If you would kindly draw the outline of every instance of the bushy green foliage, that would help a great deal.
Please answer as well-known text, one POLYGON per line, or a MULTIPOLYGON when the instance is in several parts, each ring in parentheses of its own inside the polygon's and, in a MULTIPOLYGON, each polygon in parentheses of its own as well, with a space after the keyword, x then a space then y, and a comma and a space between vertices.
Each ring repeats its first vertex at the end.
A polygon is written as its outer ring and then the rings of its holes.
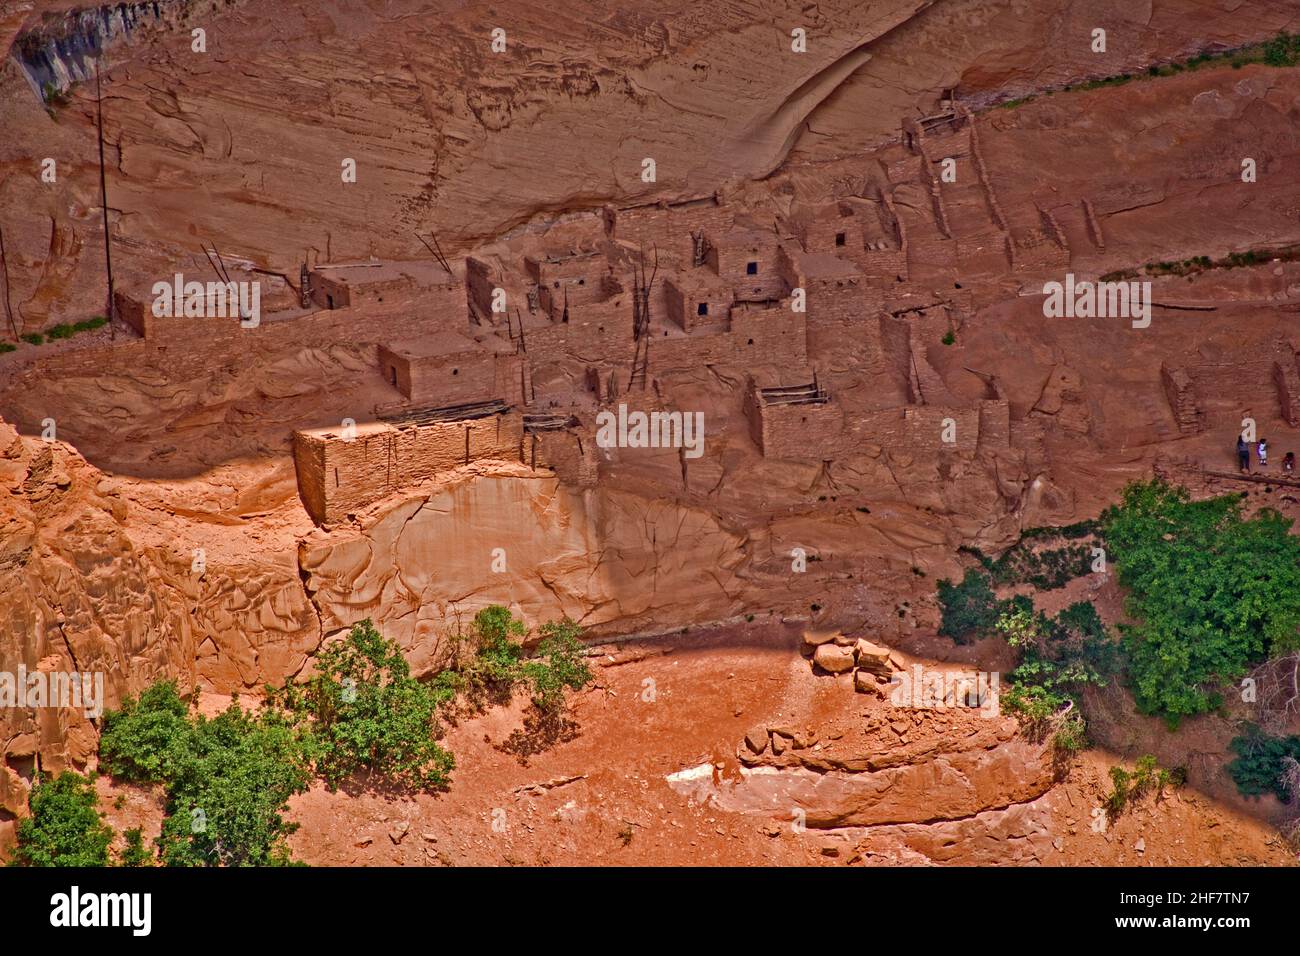
POLYGON ((1185 783, 1186 775, 1184 768, 1167 769, 1158 767, 1154 755, 1144 755, 1137 760, 1133 773, 1114 765, 1109 772, 1112 783, 1111 793, 1103 801, 1109 817, 1115 818, 1128 806, 1150 793, 1154 793, 1159 800, 1167 786, 1181 786, 1185 783))
POLYGON ((158 682, 135 698, 127 698, 121 711, 106 713, 101 741, 101 766, 121 779, 164 784, 166 791, 166 817, 158 843, 166 865, 277 865, 290 861, 284 839, 296 827, 282 819, 290 795, 304 791, 310 780, 311 743, 277 713, 244 711, 235 701, 213 720, 191 713, 172 682, 158 682))
POLYGON ((16 351, 16 347, 13 343, 7 342, 0 342, 0 354, 16 351))
POLYGON ((997 628, 1021 654, 1021 662, 1006 678, 1009 686, 1000 693, 1001 711, 1017 716, 1032 737, 1051 735, 1053 745, 1060 751, 1073 752, 1086 746, 1086 724, 1081 713, 1081 694, 1087 686, 1105 686, 1119 665, 1115 645, 1090 602, 1075 602, 1053 618, 1023 606, 1013 608, 999 617, 997 628))
POLYGON ((1093 533, 1089 523, 1082 523, 1059 529, 1030 529, 1024 532, 1017 542, 995 560, 975 548, 963 545, 959 550, 975 557, 989 574, 994 584, 1000 586, 1029 584, 1039 590, 1053 590, 1090 571, 1091 548, 1084 544, 1070 544, 1054 549, 1034 549, 1033 543, 1050 538, 1078 538, 1093 533))
POLYGON ((527 630, 523 622, 514 618, 508 609, 499 605, 493 605, 479 611, 474 618, 468 635, 458 635, 447 679, 448 684, 466 695, 473 706, 481 708, 489 699, 501 701, 508 698, 520 676, 520 664, 524 653, 521 641, 527 630))
POLYGON ((283 819, 289 797, 306 790, 311 778, 307 748, 295 729, 277 713, 244 711, 233 699, 229 707, 213 719, 197 716, 176 751, 167 783, 166 817, 159 842, 163 861, 168 866, 273 866, 291 862, 285 840, 298 826, 283 819))
POLYGON ((146 867, 155 865, 154 854, 145 846, 141 828, 126 829, 123 833, 125 844, 119 858, 119 865, 123 867, 146 867))
POLYGON ((44 343, 44 338, 41 333, 25 333, 19 336, 24 341, 34 346, 38 346, 44 343))
POLYGON ((301 685, 291 680, 271 697, 311 740, 315 769, 331 788, 361 773, 412 788, 429 789, 446 786, 454 763, 454 756, 436 743, 438 709, 452 694, 445 684, 425 684, 411 677, 409 665, 396 642, 385 639, 367 619, 354 626, 346 638, 324 649, 315 660, 316 675, 301 685))
POLYGON ((1216 686, 1242 677, 1250 665, 1270 654, 1296 647, 1300 615, 1300 540, 1289 533, 1290 521, 1267 508, 1251 519, 1242 516, 1240 497, 1228 495, 1193 503, 1184 489, 1154 481, 1129 485, 1120 503, 1103 514, 1104 535, 1121 584, 1129 590, 1128 612, 1137 622, 1124 631, 1124 646, 1139 710, 1163 716, 1173 727, 1183 717, 1213 710, 1221 703, 1216 686))
POLYGON ((522 671, 531 688, 533 704, 542 712, 552 713, 564 707, 566 690, 580 690, 592 681, 592 672, 583 658, 584 645, 581 640, 582 628, 568 619, 556 622, 547 622, 540 627, 541 639, 534 658, 524 662, 522 671))
POLYGON ((46 337, 51 341, 70 338, 75 334, 99 328, 107 323, 107 319, 102 316, 97 316, 91 319, 73 323, 63 323, 57 324, 45 330, 46 337))
POLYGON ((507 702, 521 685, 528 687, 532 707, 524 717, 524 729, 513 732, 502 748, 524 759, 576 734, 576 724, 567 713, 567 690, 579 690, 592 680, 591 671, 583 659, 582 627, 567 619, 544 623, 539 629, 539 643, 530 657, 521 642, 528 632, 523 622, 515 619, 508 609, 497 604, 479 611, 468 633, 457 635, 450 666, 436 678, 434 684, 449 691, 472 712, 483 708, 487 702, 507 702))
POLYGON ((971 569, 966 571, 961 582, 956 585, 944 578, 937 583, 937 593, 942 615, 939 633, 952 639, 958 643, 968 643, 973 639, 987 634, 993 629, 1003 609, 992 588, 990 576, 982 572, 971 569))
POLYGON ((113 838, 113 830, 103 822, 93 781, 72 771, 64 771, 53 778, 37 780, 28 797, 30 815, 19 821, 16 829, 17 843, 10 865, 52 867, 99 867, 109 865, 109 847, 113 838))
MULTIPOLYGON (((1253 63, 1282 68, 1300 66, 1300 36, 1281 32, 1271 40, 1222 51, 1199 53, 1185 60, 1150 66, 1144 76, 1125 73, 1099 78, 1065 86, 1063 92, 1084 91, 1122 85, 1137 79, 1147 80, 1175 75, 1187 70, 1194 71, 1204 66, 1228 64, 1236 70, 1253 63)), ((1031 94, 1003 102, 1001 108, 1013 109, 1032 101, 1037 97, 1031 94)))
POLYGON ((129 696, 124 699, 121 710, 105 712, 100 742, 100 766, 114 778, 136 782, 160 782, 172 778, 177 754, 176 749, 183 744, 190 731, 189 707, 181 697, 174 681, 159 681, 147 688, 138 698, 129 696))
POLYGON ((1258 796, 1271 792, 1283 802, 1290 802, 1293 795, 1283 781, 1284 762, 1287 758, 1300 761, 1300 736, 1279 737, 1267 734, 1254 724, 1247 723, 1242 734, 1234 738, 1228 746, 1236 756, 1226 767, 1241 795, 1258 796))

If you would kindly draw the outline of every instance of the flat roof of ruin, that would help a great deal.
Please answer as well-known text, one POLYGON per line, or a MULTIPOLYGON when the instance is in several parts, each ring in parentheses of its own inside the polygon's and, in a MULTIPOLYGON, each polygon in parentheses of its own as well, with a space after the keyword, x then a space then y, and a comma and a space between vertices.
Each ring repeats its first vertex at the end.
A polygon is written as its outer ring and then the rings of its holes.
POLYGON ((461 333, 453 330, 441 330, 417 339, 406 339, 389 343, 384 346, 388 351, 407 359, 414 359, 474 352, 499 351, 491 346, 480 343, 461 333))
POLYGON ((717 242, 733 246, 742 245, 753 247, 774 246, 779 244, 779 238, 774 231, 750 227, 737 227, 723 233, 717 238, 717 242))
POLYGON ((731 290, 731 283, 719 276, 706 266, 701 266, 668 274, 666 280, 680 290, 687 291, 710 290, 731 290))
POLYGON ((828 277, 843 277, 856 278, 862 276, 862 271, 856 263, 830 253, 794 253, 796 268, 809 278, 828 277))
MULTIPOLYGON (((319 442, 343 439, 343 425, 332 425, 314 428, 297 430, 296 434, 301 437, 319 442)), ((354 426, 353 438, 357 438, 394 431, 393 426, 383 422, 369 422, 359 423, 354 426)))
POLYGON ((313 271, 328 273, 330 278, 346 285, 361 285, 380 282, 389 282, 405 278, 409 279, 419 286, 430 286, 454 283, 459 281, 435 260, 424 260, 398 261, 388 260, 318 265, 313 271))

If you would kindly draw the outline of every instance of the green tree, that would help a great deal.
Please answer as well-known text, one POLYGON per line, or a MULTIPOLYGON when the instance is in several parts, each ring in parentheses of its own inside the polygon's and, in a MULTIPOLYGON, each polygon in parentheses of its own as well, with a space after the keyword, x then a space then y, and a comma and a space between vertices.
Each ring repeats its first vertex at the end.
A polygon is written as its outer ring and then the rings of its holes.
POLYGON ((1128 589, 1128 611, 1137 623, 1124 630, 1124 644, 1138 707, 1145 713, 1162 715, 1172 727, 1185 717, 1213 710, 1222 702, 1216 688, 1243 676, 1251 665, 1271 654, 1296 648, 1300 616, 1300 541, 1289 533, 1290 521, 1269 508, 1245 519, 1239 496, 1224 496, 1192 502, 1184 489, 1156 481, 1129 485, 1120 503, 1102 515, 1104 536, 1121 584, 1128 589))
POLYGON ((114 778, 138 782, 157 782, 170 778, 176 747, 187 739, 190 730, 189 707, 180 696, 175 681, 160 681, 153 684, 137 697, 125 697, 121 710, 105 712, 99 750, 101 767, 114 778))
POLYGON ((154 865, 154 855, 145 845, 141 828, 132 828, 123 832, 125 844, 119 858, 119 865, 123 867, 146 867, 154 865))
POLYGON ((292 681, 272 696, 311 738, 316 770, 331 788, 361 772, 406 786, 426 789, 446 786, 455 763, 452 755, 437 744, 439 706, 448 699, 450 688, 443 682, 427 684, 414 679, 397 643, 384 638, 367 619, 352 628, 347 638, 328 647, 316 657, 316 675, 301 685, 292 681))
POLYGON ((958 643, 967 643, 974 637, 981 637, 992 631, 1002 610, 995 595, 988 574, 975 570, 966 570, 961 583, 955 584, 944 578, 937 583, 937 595, 941 607, 942 617, 939 633, 952 639, 958 643))
POLYGON ((556 622, 547 622, 540 627, 541 639, 537 648, 536 657, 523 663, 523 673, 531 688, 533 705, 543 712, 553 713, 565 707, 567 690, 579 691, 593 680, 591 670, 583 658, 585 647, 581 640, 582 628, 573 621, 566 619, 556 622))
MULTIPOLYGON (((191 713, 172 682, 162 681, 150 686, 137 698, 127 698, 121 711, 106 712, 100 750, 101 765, 115 776, 132 781, 164 784, 166 816, 158 843, 164 864, 180 866, 217 865, 275 865, 290 862, 285 837, 297 827, 283 818, 289 796, 305 790, 310 780, 311 739, 303 736, 278 713, 245 711, 233 700, 228 708, 212 719, 191 713)), ((122 865, 139 865, 150 856, 129 835, 122 865)))
POLYGON ((307 745, 294 728, 278 713, 245 711, 233 699, 229 707, 214 718, 196 717, 177 752, 167 783, 166 817, 159 843, 164 863, 170 866, 274 866, 291 862, 285 838, 298 827, 283 818, 289 796, 306 790, 311 778, 307 745))
POLYGON ((1293 735, 1285 737, 1269 735, 1252 723, 1246 723, 1242 733, 1230 742, 1229 748, 1237 756, 1226 766, 1241 795, 1256 797, 1271 792, 1286 804, 1291 801, 1293 795, 1283 779, 1286 759, 1300 760, 1300 736, 1293 735))
POLYGON ((10 865, 52 867, 97 867, 109 865, 109 849, 114 832, 102 819, 93 780, 71 771, 64 771, 51 779, 37 779, 27 799, 30 813, 17 824, 17 844, 10 865))

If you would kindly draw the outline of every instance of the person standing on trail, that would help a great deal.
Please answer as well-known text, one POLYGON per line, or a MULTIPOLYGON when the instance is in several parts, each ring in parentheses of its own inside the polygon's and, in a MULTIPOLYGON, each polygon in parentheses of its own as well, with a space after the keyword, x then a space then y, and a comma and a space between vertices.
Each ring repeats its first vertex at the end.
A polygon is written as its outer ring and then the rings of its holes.
POLYGON ((1267 441, 1261 437, 1258 442, 1257 449, 1257 453, 1260 466, 1263 467, 1267 466, 1267 441))
POLYGON ((1239 465, 1239 470, 1243 472, 1248 472, 1250 463, 1250 452, 1249 447, 1243 436, 1239 435, 1237 445, 1237 453, 1239 465))

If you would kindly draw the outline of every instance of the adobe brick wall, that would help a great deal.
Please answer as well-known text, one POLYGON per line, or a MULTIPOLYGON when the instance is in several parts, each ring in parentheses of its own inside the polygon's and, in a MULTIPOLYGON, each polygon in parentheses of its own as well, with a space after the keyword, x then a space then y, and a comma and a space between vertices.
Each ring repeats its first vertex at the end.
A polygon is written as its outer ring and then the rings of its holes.
POLYGON ((499 398, 512 404, 526 404, 526 363, 521 355, 496 353, 483 349, 442 355, 407 357, 380 345, 378 355, 378 362, 382 376, 398 388, 412 403, 441 406, 486 401, 499 398), (397 380, 393 384, 393 371, 397 380))
POLYGON ((1295 356, 1292 354, 1280 356, 1274 363, 1274 379, 1277 389, 1282 418, 1294 427, 1300 426, 1300 375, 1297 371, 1295 356))
POLYGON ((981 400, 979 407, 977 447, 981 451, 997 451, 1010 449, 1011 435, 1010 408, 1009 402, 997 399, 981 400))
POLYGON ((768 458, 809 461, 833 459, 844 452, 846 445, 843 410, 839 404, 832 399, 820 404, 765 404, 755 388, 747 391, 745 408, 750 425, 750 433, 761 453, 768 458))
POLYGON ((580 429, 566 429, 561 431, 547 431, 525 436, 525 462, 534 468, 546 468, 552 470, 564 484, 581 487, 589 487, 595 484, 598 476, 598 463, 594 434, 580 429))
POLYGON ((304 430, 294 432, 294 457, 300 497, 309 515, 318 524, 336 523, 402 488, 471 462, 486 459, 521 461, 523 452, 522 413, 513 411, 471 421, 399 426, 383 422, 358 425, 354 439, 345 441, 340 428, 304 430))
POLYGON ((788 294, 789 288, 782 274, 780 245, 775 234, 764 234, 755 229, 754 234, 743 232, 708 236, 710 246, 707 256, 707 264, 718 276, 731 285, 736 301, 766 301, 780 298, 788 294), (757 263, 757 273, 751 276, 747 270, 750 263, 757 263))
POLYGON ((859 445, 878 445, 888 449, 909 453, 936 454, 943 451, 954 451, 964 456, 973 456, 979 446, 981 409, 910 405, 867 413, 849 423, 847 441, 859 445), (954 443, 947 443, 942 440, 945 419, 952 419, 955 424, 954 443))
POLYGON ((1203 418, 1197 402, 1195 386, 1185 368, 1171 367, 1162 361, 1161 370, 1161 381, 1180 433, 1185 434, 1197 434, 1203 429, 1203 418))
POLYGON ((488 262, 469 256, 466 260, 466 284, 467 302, 472 310, 485 317, 491 315, 493 289, 499 286, 495 277, 495 270, 488 262))
POLYGON ((729 319, 733 298, 730 290, 721 287, 691 281, 687 278, 671 276, 664 281, 667 318, 688 333, 702 326, 726 323, 729 319), (698 307, 702 302, 707 308, 707 315, 699 315, 698 307))
POLYGON ((534 363, 572 358, 593 362, 606 361, 631 362, 633 346, 632 301, 630 294, 603 302, 591 303, 579 310, 571 309, 569 323, 554 321, 547 325, 528 328, 525 337, 528 359, 534 363))
POLYGON ((709 197, 668 205, 652 205, 620 209, 610 206, 605 207, 604 216, 607 234, 613 239, 639 247, 643 242, 649 257, 651 248, 657 246, 661 257, 675 259, 683 263, 690 263, 693 251, 692 233, 703 231, 709 237, 728 231, 732 226, 735 217, 731 209, 709 197))
POLYGON ((730 364, 751 367, 766 364, 793 366, 807 365, 807 327, 804 313, 793 313, 787 304, 767 309, 732 309, 730 331, 668 338, 652 338, 649 347, 649 369, 656 374, 664 370, 699 367, 708 364, 730 364))

